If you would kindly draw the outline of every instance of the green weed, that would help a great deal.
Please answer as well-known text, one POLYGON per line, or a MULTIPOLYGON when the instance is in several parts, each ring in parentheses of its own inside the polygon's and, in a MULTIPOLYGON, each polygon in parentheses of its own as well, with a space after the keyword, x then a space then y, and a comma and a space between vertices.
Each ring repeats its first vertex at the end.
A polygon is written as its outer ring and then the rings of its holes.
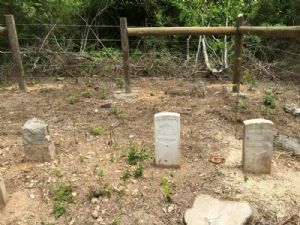
POLYGON ((137 178, 142 176, 143 175, 144 167, 141 165, 139 165, 134 172, 134 177, 137 178))
POLYGON ((92 124, 91 126, 90 124, 89 130, 91 134, 96 136, 102 134, 104 130, 103 127, 102 127, 98 125, 92 124))
POLYGON ((136 165, 138 162, 146 160, 148 157, 148 153, 147 155, 146 148, 143 146, 142 146, 139 148, 136 144, 132 143, 130 143, 129 150, 127 153, 127 160, 129 165, 136 165))
POLYGON ((91 91, 89 90, 87 90, 81 93, 81 95, 82 97, 87 98, 91 98, 93 95, 91 91))
POLYGON ((126 182, 127 178, 128 180, 131 175, 130 169, 128 168, 126 168, 123 172, 121 178, 124 182, 125 180, 126 182))
POLYGON ((68 100, 69 104, 74 104, 80 101, 79 100, 76 96, 70 95, 72 96, 68 96, 67 98, 67 102, 68 100))
POLYGON ((123 88, 124 86, 124 80, 121 76, 117 76, 115 79, 116 84, 119 88, 123 88))
POLYGON ((168 202, 171 202, 172 201, 171 196, 172 192, 171 194, 171 189, 169 181, 165 176, 162 180, 161 185, 164 195, 168 202))
POLYGON ((60 183, 50 187, 49 189, 52 196, 54 202, 53 207, 53 212, 56 218, 60 217, 61 216, 66 212, 66 208, 70 202, 71 203, 74 202, 74 199, 72 195, 72 186, 70 182, 66 183, 60 183))
POLYGON ((275 109, 277 105, 276 97, 274 96, 272 91, 271 90, 267 90, 269 91, 266 91, 264 96, 263 97, 263 104, 267 107, 272 108, 270 109, 275 109))

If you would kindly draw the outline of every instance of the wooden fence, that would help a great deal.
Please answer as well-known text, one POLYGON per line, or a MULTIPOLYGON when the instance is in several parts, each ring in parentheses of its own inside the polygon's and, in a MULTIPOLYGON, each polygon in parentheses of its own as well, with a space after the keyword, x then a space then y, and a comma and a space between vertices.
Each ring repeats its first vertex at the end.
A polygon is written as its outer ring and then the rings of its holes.
POLYGON ((9 41, 12 54, 12 56, 14 63, 14 67, 19 87, 20 90, 25 91, 26 91, 26 85, 24 77, 24 71, 21 57, 18 39, 15 23, 15 21, 13 15, 6 15, 5 18, 6 23, 6 27, 0 27, 0 39, 2 35, 3 36, 7 35, 9 41))
POLYGON ((236 93, 240 91, 240 82, 242 70, 242 65, 243 39, 243 35, 248 35, 265 36, 285 38, 300 38, 300 26, 280 26, 276 27, 270 26, 243 26, 243 15, 241 14, 237 17, 235 26, 227 27, 156 27, 143 27, 133 28, 127 27, 127 18, 120 18, 122 47, 123 53, 123 67, 125 86, 125 91, 130 94, 131 90, 130 79, 129 56, 129 51, 128 36, 134 36, 138 37, 143 36, 156 36, 179 35, 235 35, 235 60, 234 64, 233 85, 233 89, 232 91, 236 93))

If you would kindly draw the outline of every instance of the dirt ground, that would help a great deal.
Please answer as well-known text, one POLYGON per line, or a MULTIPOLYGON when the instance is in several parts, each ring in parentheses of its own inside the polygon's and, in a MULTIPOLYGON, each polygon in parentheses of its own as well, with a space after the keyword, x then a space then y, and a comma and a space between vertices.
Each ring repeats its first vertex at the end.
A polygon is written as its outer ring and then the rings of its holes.
POLYGON ((183 224, 182 218, 186 209, 192 206, 195 196, 199 194, 209 194, 218 198, 249 202, 255 212, 252 224, 272 224, 283 225, 300 224, 300 160, 289 153, 275 145, 273 157, 273 170, 271 175, 261 175, 243 174, 241 167, 242 143, 242 120, 254 118, 265 118, 273 121, 278 133, 300 138, 300 118, 284 112, 283 108, 286 103, 300 104, 300 94, 299 85, 285 84, 261 83, 253 92, 243 85, 242 90, 246 95, 237 111, 237 97, 229 93, 230 84, 225 82, 206 82, 206 98, 192 97, 190 91, 198 81, 170 80, 155 78, 138 78, 133 80, 133 86, 138 92, 137 96, 124 99, 113 98, 113 92, 119 89, 114 82, 94 77, 79 79, 79 84, 75 85, 73 80, 48 81, 42 80, 30 87, 28 93, 22 93, 13 88, 0 88, 0 174, 4 177, 9 197, 7 207, 0 212, 0 225, 35 224, 43 225, 58 224, 82 225, 103 224, 153 224, 157 225, 170 224, 183 224), (160 169, 153 166, 154 147, 153 130, 153 115, 161 110, 181 113, 181 169, 160 169), (22 148, 21 129, 26 120, 36 117, 45 121, 49 124, 51 135, 56 147, 57 159, 49 163, 25 162, 22 148), (53 212, 53 197, 49 192, 49 187, 62 182, 71 182, 75 201, 67 206, 66 214, 56 219, 53 212), (128 150, 130 142, 145 146, 150 157, 142 163, 144 167, 143 177, 138 178, 130 177, 126 181, 120 178, 126 169, 134 171, 137 167, 128 165, 125 154, 128 150), (263 109, 262 98, 266 89, 273 88, 279 104, 274 111, 268 112, 263 109), (171 202, 166 200, 161 184, 164 176, 171 182, 171 202), (104 127, 104 132, 98 136, 90 134, 89 127, 92 123, 104 127), (91 196, 97 190, 108 190, 109 193, 91 201, 91 196), (67 100, 70 95, 78 97, 78 102, 72 104, 67 100), (81 93, 89 89, 92 94, 91 98, 84 98, 81 93), (219 164, 210 162, 212 155, 222 159, 219 164), (112 108, 101 108, 109 103, 112 108), (93 216, 95 208, 99 215, 93 216))

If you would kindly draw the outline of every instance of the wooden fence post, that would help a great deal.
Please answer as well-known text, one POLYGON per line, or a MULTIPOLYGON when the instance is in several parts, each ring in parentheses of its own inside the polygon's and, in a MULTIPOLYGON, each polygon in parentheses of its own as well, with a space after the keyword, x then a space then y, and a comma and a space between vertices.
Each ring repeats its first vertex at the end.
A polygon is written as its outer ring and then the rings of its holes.
POLYGON ((125 85, 125 92, 127 93, 131 93, 131 80, 129 68, 129 44, 128 39, 127 22, 127 18, 123 18, 120 18, 120 24, 121 36, 121 40, 123 56, 123 69, 125 85))
POLYGON ((243 15, 244 14, 239 14, 236 20, 236 30, 235 41, 235 63, 234 67, 233 84, 232 92, 237 93, 241 92, 240 91, 240 83, 242 68, 241 69, 242 65, 243 58, 242 54, 243 48, 243 36, 239 31, 239 27, 242 26, 244 20, 243 15))
POLYGON ((24 78, 24 71, 21 57, 18 39, 15 23, 15 21, 13 15, 5 15, 5 17, 7 32, 11 49, 13 61, 14 61, 15 70, 19 87, 21 91, 26 91, 26 84, 24 78))

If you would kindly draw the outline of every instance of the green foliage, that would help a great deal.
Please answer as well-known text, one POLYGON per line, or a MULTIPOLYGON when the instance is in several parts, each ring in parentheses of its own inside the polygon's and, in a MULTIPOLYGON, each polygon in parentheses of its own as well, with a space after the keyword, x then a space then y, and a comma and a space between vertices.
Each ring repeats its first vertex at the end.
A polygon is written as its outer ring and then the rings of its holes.
POLYGON ((118 87, 119 88, 123 88, 124 86, 124 80, 122 76, 117 76, 115 80, 116 84, 118 87))
POLYGON ((60 217, 61 216, 66 212, 66 208, 68 205, 68 204, 73 202, 74 200, 73 196, 72 195, 72 187, 71 183, 67 182, 69 183, 61 183, 51 186, 49 189, 52 196, 53 202, 54 200, 53 208, 53 212, 56 218, 60 217))
POLYGON ((101 58, 110 57, 119 58, 121 53, 120 54, 120 50, 116 48, 111 48, 107 47, 109 48, 102 49, 98 51, 91 51, 87 52, 88 55, 96 58, 101 58))
POLYGON ((104 128, 98 125, 92 124, 91 126, 90 124, 89 130, 91 134, 96 136, 102 134, 104 130, 104 128))
POLYGON ((269 91, 266 91, 264 96, 263 97, 263 103, 265 106, 270 108, 271 109, 275 109, 277 105, 277 103, 276 98, 271 90, 267 90, 269 91))
POLYGON ((161 185, 164 195, 168 202, 171 202, 172 201, 171 196, 172 195, 171 188, 169 181, 166 177, 164 177, 161 182, 161 185))
POLYGON ((54 176, 59 178, 63 176, 62 172, 58 169, 55 169, 53 172, 53 174, 54 176))
POLYGON ((137 178, 142 176, 143 175, 144 167, 141 165, 139 165, 134 172, 134 177, 137 178))
POLYGON ((109 110, 109 115, 118 115, 120 113, 117 107, 116 106, 112 106, 109 110))
POLYGON ((257 80, 255 75, 251 73, 251 72, 247 69, 243 71, 243 73, 242 77, 243 81, 249 85, 251 90, 257 87, 257 80))
POLYGON ((78 102, 79 102, 79 101, 78 97, 72 95, 67 97, 67 102, 68 100, 69 104, 74 104, 78 102))
POLYGON ((130 143, 129 149, 127 153, 127 160, 129 165, 135 165, 139 162, 146 160, 148 157, 148 155, 146 151, 146 148, 143 146, 140 147, 133 143, 130 143))
POLYGON ((126 168, 123 172, 121 178, 123 181, 126 181, 131 175, 130 169, 128 168, 126 168))
POLYGON ((87 90, 81 93, 82 97, 87 98, 91 98, 93 94, 92 93, 90 90, 87 90))

